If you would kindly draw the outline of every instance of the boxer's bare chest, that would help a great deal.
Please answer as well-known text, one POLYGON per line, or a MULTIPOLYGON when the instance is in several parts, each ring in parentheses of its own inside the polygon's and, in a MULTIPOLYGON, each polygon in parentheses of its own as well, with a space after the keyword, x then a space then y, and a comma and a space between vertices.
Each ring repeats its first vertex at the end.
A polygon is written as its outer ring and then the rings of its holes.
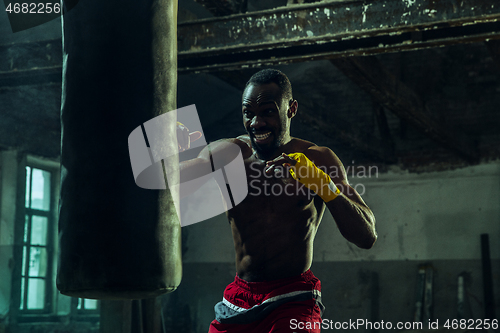
POLYGON ((266 221, 281 220, 281 219, 303 213, 305 209, 315 209, 314 205, 311 205, 315 197, 314 193, 292 178, 287 176, 285 170, 269 175, 265 173, 265 161, 259 159, 254 156, 250 156, 244 160, 248 190, 248 195, 241 203, 227 213, 229 217, 240 220, 253 221, 266 221))
MULTIPOLYGON (((255 154, 251 154, 243 149, 244 162, 248 189, 248 195, 241 203, 227 212, 232 231, 236 254, 236 266, 239 276, 249 281, 260 281, 296 275, 307 270, 311 263, 312 257, 312 243, 318 226, 321 220, 324 209, 323 201, 291 177, 286 177, 285 170, 281 173, 270 175, 265 173, 266 161, 256 158, 255 154)), ((293 147, 284 151, 289 154, 290 150, 305 151, 298 148, 293 147)))

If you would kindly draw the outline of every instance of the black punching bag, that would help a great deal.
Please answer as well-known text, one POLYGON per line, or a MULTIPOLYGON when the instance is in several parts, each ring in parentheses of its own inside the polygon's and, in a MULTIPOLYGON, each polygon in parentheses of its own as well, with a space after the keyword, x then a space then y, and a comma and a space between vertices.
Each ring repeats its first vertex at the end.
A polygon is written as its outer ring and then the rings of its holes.
MULTIPOLYGON (((175 290, 181 280, 181 228, 174 203, 178 202, 178 192, 170 189, 162 190, 143 189, 136 185, 129 156, 128 139, 131 132, 146 121, 176 109, 177 59, 177 0, 82 0, 69 10, 75 2, 65 1, 63 21, 63 78, 61 115, 62 129, 61 182, 59 233, 59 261, 57 285, 62 294, 76 297, 102 299, 137 299, 154 297, 175 290)), ((175 117, 162 128, 165 148, 176 150, 175 117)), ((163 162, 163 169, 171 179, 178 179, 178 163, 174 156, 163 162)))

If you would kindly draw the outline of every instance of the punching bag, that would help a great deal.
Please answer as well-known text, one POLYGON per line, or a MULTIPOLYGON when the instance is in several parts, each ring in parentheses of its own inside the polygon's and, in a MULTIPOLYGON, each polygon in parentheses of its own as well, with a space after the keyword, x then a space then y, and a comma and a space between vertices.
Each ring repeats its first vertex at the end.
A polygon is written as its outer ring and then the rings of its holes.
MULTIPOLYGON (((169 188, 162 190, 144 189, 136 185, 132 171, 127 140, 130 133, 144 122, 176 109, 177 59, 177 0, 82 0, 77 3, 69 1, 63 4, 63 75, 61 117, 62 126, 61 193, 59 204, 59 256, 57 286, 62 294, 77 297, 99 299, 138 299, 154 297, 174 290, 180 283, 182 274, 181 249, 181 228, 175 205, 179 201, 178 192, 169 188)), ((163 125, 163 142, 166 148, 177 150, 175 117, 171 120, 163 125)), ((173 157, 162 163, 163 171, 172 179, 178 179, 178 163, 173 157)))

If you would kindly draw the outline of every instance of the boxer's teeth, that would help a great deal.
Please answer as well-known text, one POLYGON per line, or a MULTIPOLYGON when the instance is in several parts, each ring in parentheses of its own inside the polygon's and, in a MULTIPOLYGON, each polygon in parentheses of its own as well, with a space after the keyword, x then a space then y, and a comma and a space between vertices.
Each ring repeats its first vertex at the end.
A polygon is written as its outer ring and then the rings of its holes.
POLYGON ((269 133, 261 134, 254 134, 256 138, 256 139, 261 140, 267 139, 271 134, 271 132, 267 132, 269 133))

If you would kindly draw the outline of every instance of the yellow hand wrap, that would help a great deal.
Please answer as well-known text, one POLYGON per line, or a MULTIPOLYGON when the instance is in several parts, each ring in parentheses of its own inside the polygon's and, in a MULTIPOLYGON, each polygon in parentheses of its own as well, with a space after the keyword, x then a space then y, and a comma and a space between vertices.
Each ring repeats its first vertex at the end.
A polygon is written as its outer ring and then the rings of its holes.
POLYGON ((324 201, 325 203, 333 200, 341 194, 340 190, 335 185, 329 176, 329 175, 320 169, 302 153, 293 153, 287 155, 298 163, 291 167, 289 171, 292 177, 320 196, 324 201))

